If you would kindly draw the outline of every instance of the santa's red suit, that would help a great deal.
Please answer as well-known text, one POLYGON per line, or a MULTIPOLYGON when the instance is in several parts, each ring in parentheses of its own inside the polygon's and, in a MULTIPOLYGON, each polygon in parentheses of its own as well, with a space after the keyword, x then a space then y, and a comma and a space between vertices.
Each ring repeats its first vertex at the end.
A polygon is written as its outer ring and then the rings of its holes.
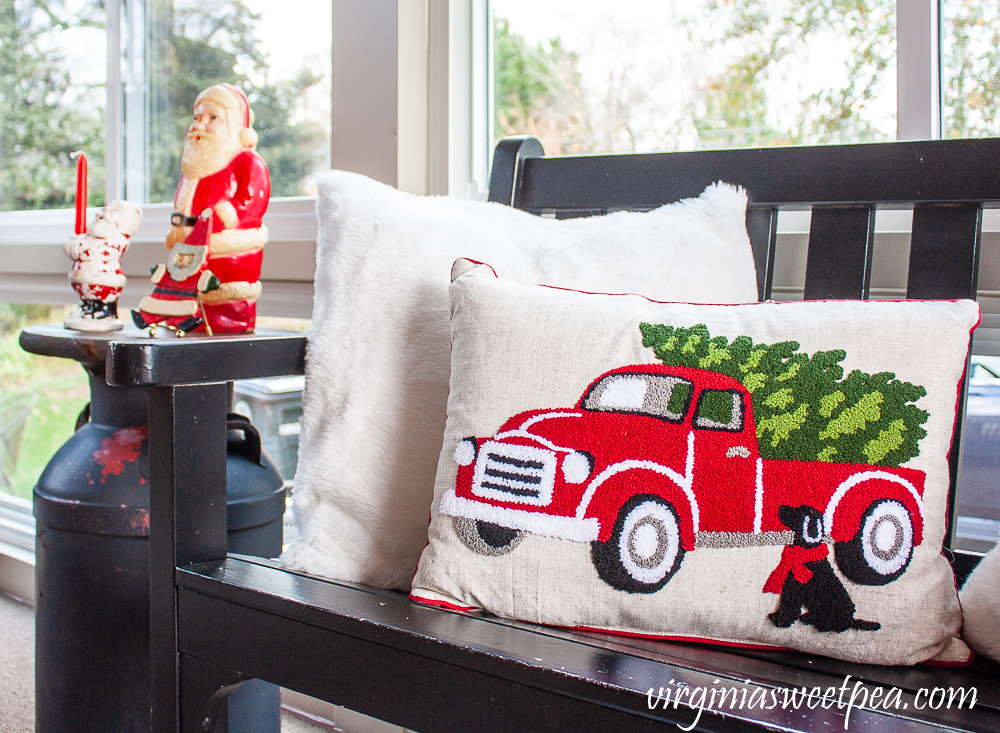
MULTIPOLYGON (((155 286, 152 295, 143 299, 160 311, 154 319, 145 323, 155 329, 158 324, 172 327, 184 333, 195 330, 202 325, 206 307, 203 301, 220 288, 220 281, 207 267, 212 222, 211 217, 206 215, 198 219, 190 235, 184 243, 174 243, 168 263, 154 268, 151 279, 155 286)), ((139 318, 150 319, 149 315, 144 311, 136 318, 137 324, 139 318)), ((210 320, 213 332, 215 320, 210 320)))
MULTIPOLYGON (((268 239, 268 230, 261 222, 270 198, 269 174, 263 159, 250 147, 243 147, 223 169, 199 179, 181 177, 174 200, 175 210, 171 220, 172 226, 166 243, 172 252, 177 243, 191 244, 195 222, 204 214, 210 214, 209 247, 204 269, 212 273, 219 282, 219 288, 201 294, 201 304, 190 300, 184 304, 156 292, 140 301, 136 322, 140 326, 160 323, 185 330, 204 330, 204 324, 196 324, 188 318, 207 318, 213 332, 235 332, 252 331, 255 325, 256 301, 261 292, 260 276, 263 248, 268 239)), ((229 89, 240 102, 244 115, 242 121, 244 133, 249 129, 252 119, 242 93, 229 85, 217 85, 229 89)))

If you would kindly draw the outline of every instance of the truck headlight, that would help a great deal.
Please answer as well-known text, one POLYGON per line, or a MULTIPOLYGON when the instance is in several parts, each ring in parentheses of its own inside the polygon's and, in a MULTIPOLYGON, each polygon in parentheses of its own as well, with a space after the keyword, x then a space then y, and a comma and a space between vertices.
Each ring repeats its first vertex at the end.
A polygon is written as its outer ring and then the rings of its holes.
POLYGON ((468 466, 475 462, 478 451, 478 446, 475 438, 466 438, 459 442, 455 450, 454 458, 456 463, 460 466, 468 466))
POLYGON ((590 455, 584 452, 579 451, 575 451, 568 454, 563 460, 562 465, 562 469, 565 481, 569 483, 576 484, 584 482, 590 475, 593 469, 594 461, 590 455))

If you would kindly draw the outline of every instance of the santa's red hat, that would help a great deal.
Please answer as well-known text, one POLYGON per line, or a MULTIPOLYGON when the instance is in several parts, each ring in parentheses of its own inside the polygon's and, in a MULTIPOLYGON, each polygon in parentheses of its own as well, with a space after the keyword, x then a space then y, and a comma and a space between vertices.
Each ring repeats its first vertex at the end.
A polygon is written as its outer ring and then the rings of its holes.
POLYGON ((207 88, 198 94, 193 106, 197 106, 199 102, 206 99, 217 103, 229 110, 236 113, 236 118, 240 123, 239 135, 241 144, 247 148, 254 148, 258 141, 258 136, 252 125, 254 121, 254 114, 243 91, 234 85, 227 83, 220 83, 207 88))

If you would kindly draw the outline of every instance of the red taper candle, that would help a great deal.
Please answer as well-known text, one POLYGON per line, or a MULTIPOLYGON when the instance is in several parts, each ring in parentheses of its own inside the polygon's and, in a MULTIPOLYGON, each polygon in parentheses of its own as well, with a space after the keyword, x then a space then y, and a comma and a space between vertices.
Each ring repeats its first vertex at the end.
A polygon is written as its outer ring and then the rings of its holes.
POLYGON ((77 173, 75 234, 84 234, 86 231, 87 184, 87 177, 88 171, 86 155, 80 151, 77 155, 77 173))

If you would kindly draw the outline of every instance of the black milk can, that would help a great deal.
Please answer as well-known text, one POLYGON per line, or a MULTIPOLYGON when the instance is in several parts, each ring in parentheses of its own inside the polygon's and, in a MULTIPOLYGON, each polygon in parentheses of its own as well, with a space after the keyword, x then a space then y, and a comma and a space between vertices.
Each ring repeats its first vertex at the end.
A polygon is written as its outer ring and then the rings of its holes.
MULTIPOLYGON (((108 386, 102 366, 87 365, 91 392, 88 421, 83 414, 74 435, 54 454, 33 491, 36 522, 36 730, 40 733, 149 731, 150 725, 149 540, 149 463, 147 437, 147 389, 108 386)), ((244 417, 230 413, 227 426, 227 494, 230 552, 274 558, 281 552, 284 484, 272 460, 261 450, 259 434, 244 417)), ((251 715, 265 731, 279 732, 279 688, 271 686, 270 693, 254 700, 251 715)))

